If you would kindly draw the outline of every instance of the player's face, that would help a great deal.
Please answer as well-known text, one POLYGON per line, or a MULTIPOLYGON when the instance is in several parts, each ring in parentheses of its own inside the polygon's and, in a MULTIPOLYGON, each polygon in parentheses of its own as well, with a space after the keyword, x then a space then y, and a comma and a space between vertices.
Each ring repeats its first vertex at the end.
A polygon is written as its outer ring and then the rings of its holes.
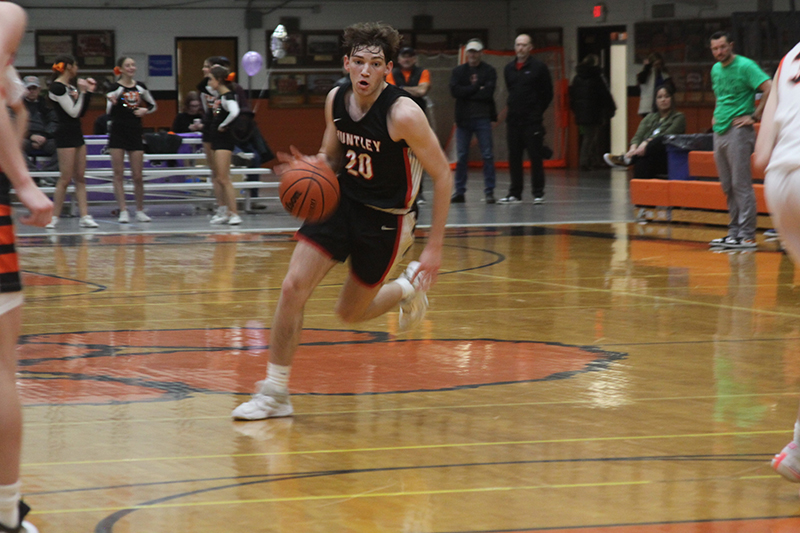
POLYGON ((210 76, 210 70, 212 66, 208 61, 203 62, 202 70, 203 74, 206 78, 210 76))
POLYGON ((386 62, 384 54, 381 48, 377 47, 372 47, 368 48, 358 48, 354 50, 346 60, 345 67, 349 73, 353 88, 356 93, 363 96, 369 95, 382 88, 386 76, 392 67, 392 62, 386 62))
POLYGON ((518 61, 525 61, 528 57, 533 47, 530 38, 527 36, 519 36, 515 41, 515 51, 518 61))
POLYGON ((720 39, 712 40, 710 41, 712 54, 717 61, 724 63, 729 61, 733 53, 733 43, 729 42, 726 37, 721 37, 720 39))

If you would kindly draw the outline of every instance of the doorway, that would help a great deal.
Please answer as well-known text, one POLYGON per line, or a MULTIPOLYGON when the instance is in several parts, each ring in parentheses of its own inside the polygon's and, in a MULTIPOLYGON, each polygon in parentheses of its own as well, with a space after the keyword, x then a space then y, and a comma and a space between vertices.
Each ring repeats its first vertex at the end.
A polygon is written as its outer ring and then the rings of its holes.
MULTIPOLYGON (((627 32, 627 27, 624 25, 613 25, 615 26, 586 27, 578 28, 578 63, 589 54, 596 54, 600 60, 600 65, 607 84, 610 78, 610 67, 611 33, 627 32)), ((598 149, 602 154, 610 151, 610 122, 608 122, 601 128, 598 149)), ((615 102, 618 109, 622 106, 627 105, 627 102, 615 102)), ((579 142, 583 142, 582 137, 579 142)))
POLYGON ((205 59, 212 56, 224 56, 231 60, 232 68, 235 72, 238 61, 238 52, 237 37, 229 38, 176 38, 177 103, 179 113, 183 107, 183 101, 187 93, 195 90, 199 82, 203 79, 202 66, 205 59))

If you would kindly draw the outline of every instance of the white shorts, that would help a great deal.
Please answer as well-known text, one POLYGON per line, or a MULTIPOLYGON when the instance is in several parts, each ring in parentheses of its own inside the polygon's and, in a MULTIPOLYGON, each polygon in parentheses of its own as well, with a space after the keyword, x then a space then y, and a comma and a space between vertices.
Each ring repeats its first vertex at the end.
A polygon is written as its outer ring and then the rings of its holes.
POLYGON ((9 293, 0 293, 0 316, 23 304, 24 299, 22 292, 11 292, 9 293))
POLYGON ((786 171, 772 168, 766 175, 764 185, 765 199, 773 222, 780 236, 780 240, 794 261, 800 264, 800 169, 786 171))

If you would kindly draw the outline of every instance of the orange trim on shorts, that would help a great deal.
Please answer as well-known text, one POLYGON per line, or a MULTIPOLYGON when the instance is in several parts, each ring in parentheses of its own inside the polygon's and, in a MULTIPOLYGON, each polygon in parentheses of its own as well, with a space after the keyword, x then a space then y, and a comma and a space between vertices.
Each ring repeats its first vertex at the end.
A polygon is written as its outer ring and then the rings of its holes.
POLYGON ((3 226, 0 226, 0 245, 5 245, 14 244, 15 238, 14 229, 12 225, 7 225, 3 226))
POLYGON ((10 216, 11 214, 11 206, 7 205, 0 204, 0 216, 10 216))
POLYGON ((0 255, 0 274, 13 273, 19 271, 19 266, 18 257, 16 253, 11 253, 9 254, 4 254, 0 255))

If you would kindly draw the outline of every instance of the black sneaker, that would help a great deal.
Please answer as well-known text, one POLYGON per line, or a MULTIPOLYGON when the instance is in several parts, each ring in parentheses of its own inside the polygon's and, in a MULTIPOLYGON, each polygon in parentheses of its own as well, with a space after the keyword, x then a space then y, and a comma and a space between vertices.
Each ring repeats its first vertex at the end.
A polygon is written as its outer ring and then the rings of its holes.
POLYGON ((24 520, 25 516, 30 512, 30 507, 20 500, 19 505, 19 517, 20 522, 18 526, 14 528, 7 527, 0 523, 0 533, 39 533, 38 529, 32 524, 24 520))
POLYGON ((709 242, 709 246, 714 247, 732 247, 736 245, 738 240, 737 238, 730 236, 724 236, 726 237, 714 239, 709 242))
POLYGON ((503 204, 516 204, 521 202, 520 198, 517 197, 512 195, 509 195, 509 196, 501 198, 498 202, 498 203, 503 204))
POLYGON ((492 192, 490 192, 485 195, 485 202, 488 204, 495 204, 496 200, 492 192))
POLYGON ((730 242, 724 247, 734 249, 753 249, 757 248, 757 244, 754 239, 750 239, 736 238, 734 242, 730 242))
POLYGON ((451 197, 451 203, 465 203, 465 195, 463 194, 456 194, 451 197))

